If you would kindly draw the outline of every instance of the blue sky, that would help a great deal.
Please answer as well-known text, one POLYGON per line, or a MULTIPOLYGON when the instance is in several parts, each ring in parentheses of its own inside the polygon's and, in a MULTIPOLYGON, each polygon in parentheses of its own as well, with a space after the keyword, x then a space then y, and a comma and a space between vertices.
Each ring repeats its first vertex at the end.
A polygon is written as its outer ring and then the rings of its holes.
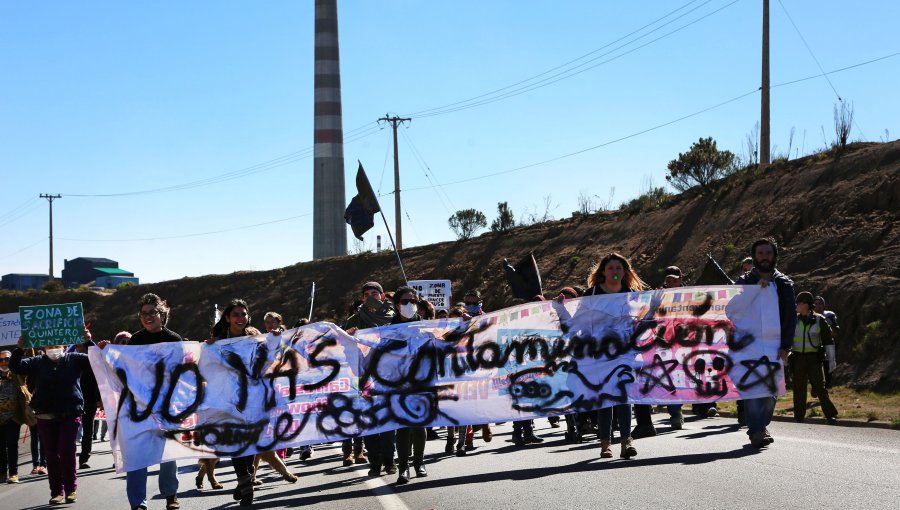
MULTIPOLYGON (((61 193, 54 205, 56 276, 67 257, 110 257, 147 282, 213 273, 276 268, 312 259, 313 1, 307 1, 81 2, 0 2, 0 141, 0 230, 0 273, 47 271, 47 204, 39 193, 61 193), (175 186, 174 192, 147 192, 175 186)), ((759 117, 761 0, 613 1, 338 1, 348 202, 358 159, 362 161, 376 190, 387 194, 393 188, 390 129, 378 129, 376 119, 388 113, 414 117, 399 131, 405 247, 453 239, 446 220, 457 209, 475 207, 494 219, 497 201, 507 201, 517 218, 542 211, 549 195, 555 219, 570 216, 581 192, 615 206, 640 194, 648 185, 665 186, 666 164, 700 137, 713 136, 721 147, 744 155, 744 141, 759 117), (504 99, 435 116, 425 112, 502 89, 516 92, 538 74, 543 86, 504 99), (613 143, 608 143, 742 96, 747 96, 679 122, 613 143), (550 77, 580 64, 575 75, 550 77)), ((900 8, 896 2, 785 0, 771 2, 772 85, 817 75, 821 71, 788 18, 785 7, 823 68, 831 71, 900 52, 896 31, 900 8)), ((838 94, 854 105, 856 125, 851 138, 869 140, 896 139, 900 129, 900 55, 821 78, 772 89, 772 137, 776 153, 786 153, 793 128, 792 158, 820 149, 834 139, 832 113, 838 94)), ((393 225, 393 196, 380 198, 389 222, 393 225)), ((367 248, 385 231, 381 224, 365 235, 367 248)))

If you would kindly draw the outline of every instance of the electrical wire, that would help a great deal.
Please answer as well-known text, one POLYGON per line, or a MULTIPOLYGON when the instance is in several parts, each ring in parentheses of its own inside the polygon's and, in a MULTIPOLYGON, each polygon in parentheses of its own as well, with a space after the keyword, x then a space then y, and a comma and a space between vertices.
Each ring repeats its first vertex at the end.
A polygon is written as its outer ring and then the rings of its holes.
MULTIPOLYGON (((65 196, 76 197, 106 198, 163 193, 191 189, 232 180, 267 171, 309 158, 314 155, 314 146, 313 146, 254 165, 237 170, 185 183, 165 187, 134 191, 99 194, 88 194, 64 193, 65 196)), ((351 130, 349 136, 345 136, 344 145, 357 141, 380 131, 380 127, 373 122, 362 127, 351 130)))
POLYGON ((789 21, 798 35, 817 66, 821 74, 825 79, 839 101, 843 102, 843 99, 826 73, 823 67, 810 46, 781 0, 777 1, 785 13, 789 21))
POLYGON ((36 201, 22 208, 17 211, 14 210, 9 213, 3 221, 0 221, 0 228, 4 227, 15 222, 31 213, 33 210, 41 205, 40 201, 36 201))
MULTIPOLYGON (((694 3, 699 0, 693 0, 643 26, 600 47, 576 58, 540 73, 506 86, 466 99, 440 106, 418 111, 403 116, 418 116, 471 102, 526 83, 540 77, 566 67, 636 34, 694 3)), ((713 0, 707 0, 701 7, 713 0)))
POLYGON ((425 176, 427 181, 432 184, 438 186, 438 191, 437 196, 441 204, 445 209, 449 215, 452 215, 453 213, 442 195, 442 191, 444 195, 446 195, 440 183, 430 177, 428 171, 426 170, 427 165, 424 160, 415 148, 410 137, 405 130, 401 132, 407 145, 410 149, 410 153, 411 153, 425 176))
MULTIPOLYGON (((703 109, 667 122, 615 139, 590 147, 538 162, 506 170, 483 175, 476 177, 449 182, 444 185, 461 184, 496 176, 520 171, 549 163, 574 156, 629 139, 676 123, 737 101, 761 91, 761 87, 703 109)), ((830 71, 823 74, 834 74, 898 56, 900 52, 896 52, 891 54, 830 71)), ((769 86, 775 88, 798 83, 821 77, 821 75, 814 75, 769 86)), ((437 186, 422 186, 413 188, 404 189, 400 192, 416 191, 428 189, 432 189, 437 186)))
POLYGON ((617 51, 675 21, 687 13, 636 39, 569 69, 555 74, 531 84, 510 91, 498 96, 459 106, 416 116, 419 119, 451 113, 492 103, 517 96, 535 90, 539 89, 583 73, 605 64, 609 63, 677 33, 735 4, 741 0, 733 0, 733 1, 682 26, 665 34, 610 58, 599 62, 596 61, 617 51), (592 66, 584 67, 587 63, 595 62, 592 66))
POLYGON ((75 238, 57 237, 58 240, 78 242, 141 242, 162 240, 179 239, 204 236, 242 230, 262 226, 284 222, 312 215, 312 213, 306 213, 304 214, 248 225, 212 231, 197 233, 179 235, 148 238, 108 239, 89 239, 75 238))
POLYGON ((10 253, 6 255, 0 256, 0 260, 5 259, 12 256, 20 253, 36 246, 46 241, 42 239, 34 243, 20 249, 14 252, 10 253))

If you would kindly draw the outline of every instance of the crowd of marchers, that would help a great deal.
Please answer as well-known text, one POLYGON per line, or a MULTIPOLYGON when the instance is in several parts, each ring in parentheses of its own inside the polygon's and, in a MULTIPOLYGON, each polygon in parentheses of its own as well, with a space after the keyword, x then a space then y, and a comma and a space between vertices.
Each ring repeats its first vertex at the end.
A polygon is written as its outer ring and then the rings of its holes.
MULTIPOLYGON (((89 469, 93 441, 106 441, 107 425, 94 417, 103 412, 99 391, 85 350, 92 345, 103 348, 110 343, 137 346, 184 341, 180 335, 167 327, 172 312, 165 300, 149 292, 136 303, 141 329, 135 333, 120 332, 111 340, 94 341, 86 328, 84 343, 73 346, 52 345, 41 350, 24 349, 21 337, 15 350, 0 352, 0 480, 9 484, 19 483, 18 446, 22 426, 29 428, 33 476, 47 476, 51 505, 77 502, 78 472, 89 469)), ((825 299, 805 291, 795 292, 795 282, 777 269, 778 247, 772 239, 759 239, 750 248, 750 255, 744 260, 735 284, 760 286, 777 295, 781 332, 778 353, 793 391, 795 420, 803 422, 807 407, 807 389, 818 400, 828 423, 834 425, 838 412, 829 397, 830 373, 835 367, 835 343, 839 330, 836 314, 825 309, 825 299)), ((368 464, 368 476, 396 475, 395 484, 408 484, 413 478, 428 477, 424 454, 428 441, 444 442, 445 454, 462 457, 475 448, 475 434, 485 443, 493 440, 491 424, 441 428, 411 427, 345 440, 342 445, 342 465, 368 464)), ((342 326, 351 336, 359 329, 439 318, 471 319, 485 313, 480 290, 466 290, 462 301, 446 310, 438 310, 409 286, 387 291, 376 281, 364 283, 342 326)), ((626 459, 639 455, 636 440, 656 435, 651 405, 620 404, 597 411, 547 417, 552 428, 566 426, 565 441, 577 444, 596 436, 601 459, 614 457, 613 444, 619 444, 619 457, 626 459)), ((550 295, 536 295, 532 299, 564 301, 584 296, 633 292, 650 289, 625 256, 609 252, 591 270, 584 285, 571 284, 550 295)), ((252 506, 255 487, 264 483, 256 477, 262 460, 292 484, 298 479, 287 467, 290 458, 310 459, 315 447, 308 446, 295 450, 290 448, 229 459, 238 483, 229 489, 241 506, 252 506)), ((751 446, 762 449, 775 441, 768 429, 775 407, 775 397, 765 397, 738 402, 738 425, 746 427, 751 446)), ((251 325, 250 305, 242 299, 234 299, 226 306, 212 328, 207 343, 227 338, 244 337, 249 341, 262 332, 251 325)), ((160 464, 157 485, 168 510, 180 509, 176 461, 160 464)), ((127 472, 125 489, 131 509, 147 509, 147 468, 127 472)), ((512 441, 519 448, 544 442, 534 431, 533 420, 514 421, 512 441)), ((198 490, 208 481, 212 489, 224 489, 215 476, 219 459, 201 459, 195 481, 198 490)), ((666 268, 660 289, 684 286, 682 271, 674 265, 666 268)), ((262 319, 266 332, 279 334, 287 329, 280 314, 269 311, 262 319)), ((683 405, 668 405, 669 426, 676 430, 684 427, 683 405)), ((714 417, 718 413, 715 403, 693 404, 691 412, 701 418, 714 417)), ((294 325, 306 325, 306 318, 294 325)))

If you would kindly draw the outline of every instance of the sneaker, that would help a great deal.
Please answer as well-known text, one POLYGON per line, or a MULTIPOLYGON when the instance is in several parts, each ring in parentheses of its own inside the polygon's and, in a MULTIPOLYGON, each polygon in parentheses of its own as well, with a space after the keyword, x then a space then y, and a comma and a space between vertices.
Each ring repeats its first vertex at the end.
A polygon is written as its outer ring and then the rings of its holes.
POLYGON ((301 452, 299 457, 301 461, 305 461, 312 457, 313 456, 313 452, 312 448, 306 447, 305 447, 301 449, 301 452))
POLYGON ((766 443, 766 444, 770 444, 774 443, 774 439, 766 427, 763 432, 763 436, 766 443))
POLYGON ((166 497, 167 504, 166 505, 166 510, 176 510, 180 509, 180 504, 176 495, 166 497))
POLYGON ((60 505, 64 503, 64 496, 60 494, 61 495, 52 496, 48 503, 51 505, 60 505))
MULTIPOLYGON (((45 466, 39 466, 38 468, 39 474, 45 475, 47 474, 47 470, 45 466)), ((115 467, 114 464, 113 467, 115 467)))
POLYGON ((77 500, 77 494, 74 490, 73 492, 67 494, 65 500, 66 503, 75 503, 77 500))
POLYGON ((466 456, 467 452, 465 447, 457 447, 456 450, 456 454, 454 454, 458 457, 461 457, 466 456))
POLYGON ((418 465, 414 465, 414 470, 416 474, 417 477, 427 477, 428 475, 426 468, 421 464, 416 464, 418 465))
POLYGON ((829 425, 835 425, 837 424, 837 420, 836 417, 830 417, 832 418, 827 418, 826 423, 829 425))
POLYGON ((37 475, 41 473, 39 467, 34 467, 31 472, 32 475, 37 475))
POLYGON ((381 471, 381 467, 380 464, 376 465, 377 464, 371 464, 369 469, 368 472, 368 476, 377 477, 375 476, 380 476, 381 471))
POLYGON ((89 469, 90 467, 90 465, 86 461, 84 462, 80 462, 79 467, 79 469, 89 469))
POLYGON ((684 423, 684 419, 681 417, 674 417, 670 419, 670 425, 672 430, 682 430, 683 428, 684 423))
POLYGON ((394 464, 389 464, 383 467, 386 474, 391 475, 396 474, 398 470, 396 465, 394 464))
POLYGON ((16 484, 21 483, 17 474, 13 474, 15 475, 10 475, 7 479, 6 483, 11 484, 16 484))
POLYGON ((715 407, 712 407, 708 409, 707 413, 707 417, 712 418, 717 417, 720 415, 715 407))

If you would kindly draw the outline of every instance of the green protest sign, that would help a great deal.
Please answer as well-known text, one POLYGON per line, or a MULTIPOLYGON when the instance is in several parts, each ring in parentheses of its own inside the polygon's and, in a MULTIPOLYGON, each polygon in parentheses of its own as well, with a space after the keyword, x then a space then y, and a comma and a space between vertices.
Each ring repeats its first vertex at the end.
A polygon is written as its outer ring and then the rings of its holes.
POLYGON ((19 311, 21 332, 24 339, 24 346, 38 348, 53 345, 65 345, 82 343, 84 338, 84 321, 82 303, 74 303, 30 306, 20 306, 19 311))

